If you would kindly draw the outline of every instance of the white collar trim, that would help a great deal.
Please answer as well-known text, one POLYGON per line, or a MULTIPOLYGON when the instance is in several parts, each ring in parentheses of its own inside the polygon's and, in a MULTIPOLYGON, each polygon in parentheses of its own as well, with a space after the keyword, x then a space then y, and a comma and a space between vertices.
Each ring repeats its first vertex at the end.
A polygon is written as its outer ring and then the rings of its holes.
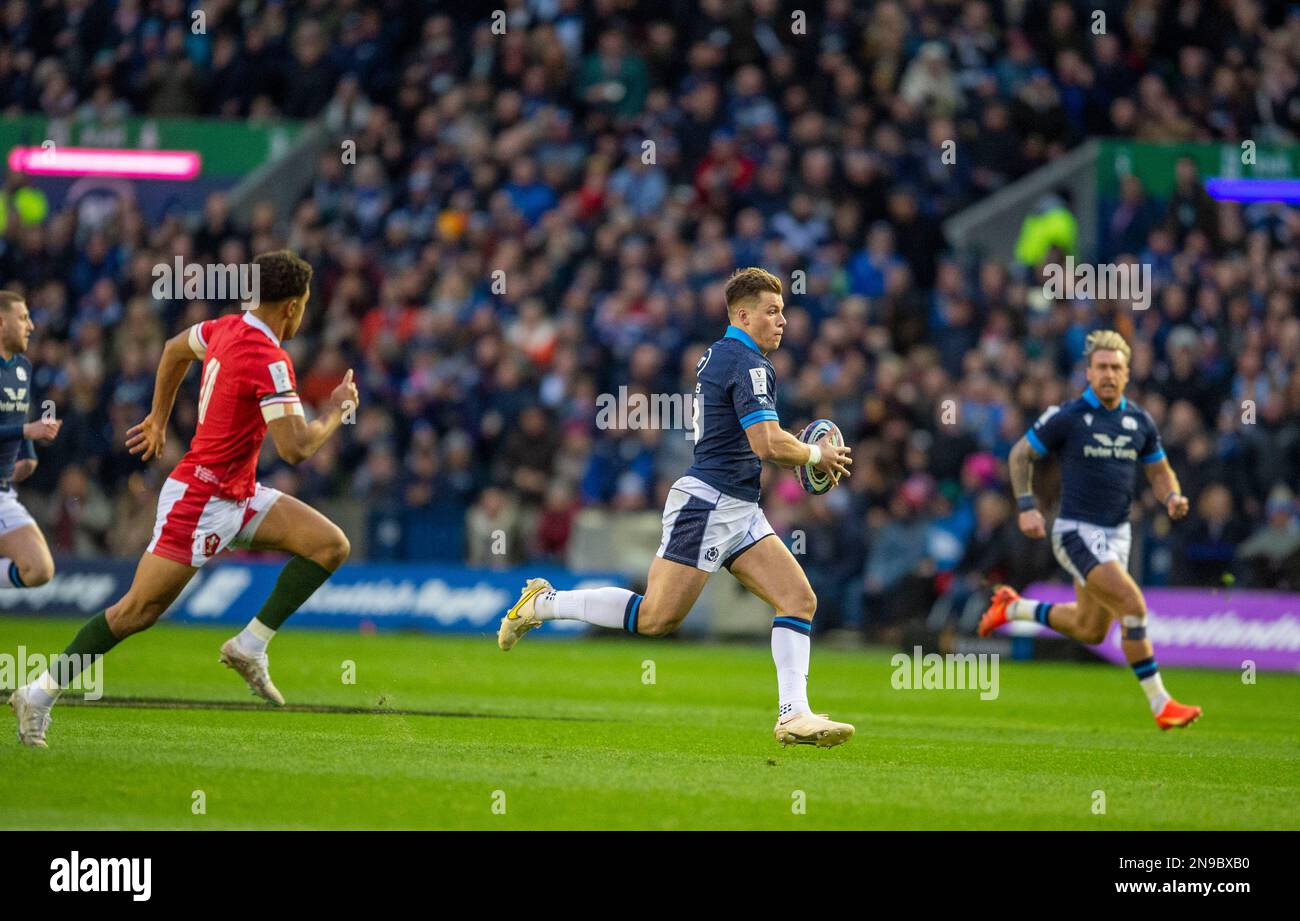
POLYGON ((244 311, 243 320, 250 325, 264 333, 272 342, 275 346, 279 347, 281 343, 269 327, 259 318, 250 311, 244 311))

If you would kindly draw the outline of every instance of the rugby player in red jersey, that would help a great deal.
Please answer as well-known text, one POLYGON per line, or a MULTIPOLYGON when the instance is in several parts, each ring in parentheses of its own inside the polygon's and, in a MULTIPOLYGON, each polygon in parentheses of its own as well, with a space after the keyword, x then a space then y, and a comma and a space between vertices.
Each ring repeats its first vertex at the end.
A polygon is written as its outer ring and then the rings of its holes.
POLYGON ((189 450, 161 489, 154 532, 127 595, 87 622, 50 669, 11 696, 21 743, 44 748, 52 704, 83 668, 127 637, 150 627, 173 602, 202 565, 229 546, 292 553, 270 597, 245 629, 221 646, 220 661, 240 673, 254 693, 278 705, 285 702, 268 675, 266 646, 276 631, 349 556, 350 545, 342 530, 306 503, 256 483, 257 458, 268 431, 281 458, 294 465, 311 457, 342 423, 359 399, 350 369, 331 394, 323 414, 307 423, 297 392, 293 363, 281 344, 299 330, 310 294, 311 265, 286 250, 256 257, 260 295, 258 307, 197 324, 166 342, 158 370, 151 413, 128 432, 127 448, 144 462, 161 455, 176 394, 193 361, 203 362, 196 431, 189 450))

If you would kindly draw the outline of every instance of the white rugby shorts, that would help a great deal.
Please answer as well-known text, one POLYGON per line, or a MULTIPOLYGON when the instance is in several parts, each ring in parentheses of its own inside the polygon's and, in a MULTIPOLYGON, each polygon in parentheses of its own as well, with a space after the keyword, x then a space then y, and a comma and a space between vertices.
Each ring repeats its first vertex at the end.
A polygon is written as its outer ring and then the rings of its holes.
POLYGON ((670 490, 663 514, 663 531, 658 556, 712 573, 724 566, 729 568, 735 558, 774 531, 757 503, 730 497, 691 475, 678 478, 670 490))
POLYGON ((1071 519, 1057 518, 1053 524, 1051 538, 1054 555, 1060 564, 1080 583, 1086 583, 1088 573, 1097 565, 1108 562, 1117 562, 1127 571, 1131 544, 1131 527, 1128 521, 1114 527, 1106 527, 1071 519))
POLYGON ((169 477, 160 492, 154 533, 147 550, 155 555, 198 568, 224 549, 248 546, 266 514, 283 493, 278 490, 257 484, 254 496, 237 501, 210 494, 199 488, 169 477))
POLYGON ((0 490, 0 536, 30 524, 35 524, 34 519, 18 499, 17 492, 12 487, 5 490, 0 490))

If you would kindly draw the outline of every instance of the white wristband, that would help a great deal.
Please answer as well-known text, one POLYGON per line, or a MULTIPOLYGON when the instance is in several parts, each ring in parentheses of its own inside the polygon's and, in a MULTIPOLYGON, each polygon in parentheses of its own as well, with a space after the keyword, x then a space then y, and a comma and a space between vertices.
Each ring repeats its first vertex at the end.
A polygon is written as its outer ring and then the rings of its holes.
POLYGON ((822 452, 820 446, 816 444, 809 445, 810 451, 809 459, 807 464, 814 466, 820 464, 822 457, 822 452))

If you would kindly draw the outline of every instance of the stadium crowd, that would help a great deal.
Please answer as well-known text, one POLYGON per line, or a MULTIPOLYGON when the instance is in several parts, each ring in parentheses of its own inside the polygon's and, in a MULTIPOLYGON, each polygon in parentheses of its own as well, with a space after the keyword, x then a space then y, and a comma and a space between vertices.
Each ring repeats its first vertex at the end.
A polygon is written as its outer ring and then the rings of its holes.
POLYGON ((1047 545, 1016 530, 1004 458, 1038 413, 1084 388, 1079 360, 1088 330, 1115 327, 1133 342, 1131 398, 1154 415, 1193 511, 1172 525, 1147 492, 1135 511, 1135 568, 1147 584, 1300 586, 1300 256, 1300 209, 1209 200, 1190 169, 1168 201, 1150 198, 1135 177, 1103 224, 1103 258, 1135 257, 1153 266, 1158 296, 1144 313, 1114 301, 1043 301, 1039 266, 953 256, 940 231, 941 220, 1095 135, 1154 140, 1295 143, 1300 134, 1300 12, 1264 2, 874 2, 523 0, 501 4, 505 19, 427 12, 419 2, 205 3, 206 31, 196 35, 182 0, 46 3, 9 0, 0 12, 0 109, 98 123, 134 114, 323 119, 335 141, 315 165, 309 192, 289 214, 265 204, 237 223, 221 193, 203 211, 152 222, 129 206, 94 221, 67 209, 32 222, 14 205, 27 180, 11 173, 1 193, 0 286, 26 291, 36 324, 34 406, 52 399, 66 425, 21 491, 58 553, 134 555, 148 542, 159 483, 194 429, 196 373, 178 403, 165 461, 145 470, 123 448, 125 429, 145 415, 162 341, 228 305, 154 300, 150 270, 160 260, 239 262, 286 245, 314 264, 312 311, 292 351, 304 401, 320 403, 349 366, 356 369, 363 404, 356 424, 299 469, 265 458, 264 478, 308 501, 347 497, 370 510, 370 559, 466 559, 481 566, 563 558, 579 509, 595 506, 657 515, 667 488, 689 463, 690 442, 678 431, 598 429, 600 394, 692 392, 696 359, 727 324, 721 286, 734 267, 759 264, 787 280, 788 327, 775 363, 784 426, 830 416, 855 447, 855 476, 821 500, 808 500, 788 473, 765 470, 765 509, 780 535, 806 534, 803 560, 820 598, 819 622, 859 628, 928 611, 936 624, 968 614, 990 582, 1064 578, 1047 545), (338 155, 343 140, 356 141, 355 165, 338 155), (507 532, 506 554, 493 553, 494 532, 507 532))

